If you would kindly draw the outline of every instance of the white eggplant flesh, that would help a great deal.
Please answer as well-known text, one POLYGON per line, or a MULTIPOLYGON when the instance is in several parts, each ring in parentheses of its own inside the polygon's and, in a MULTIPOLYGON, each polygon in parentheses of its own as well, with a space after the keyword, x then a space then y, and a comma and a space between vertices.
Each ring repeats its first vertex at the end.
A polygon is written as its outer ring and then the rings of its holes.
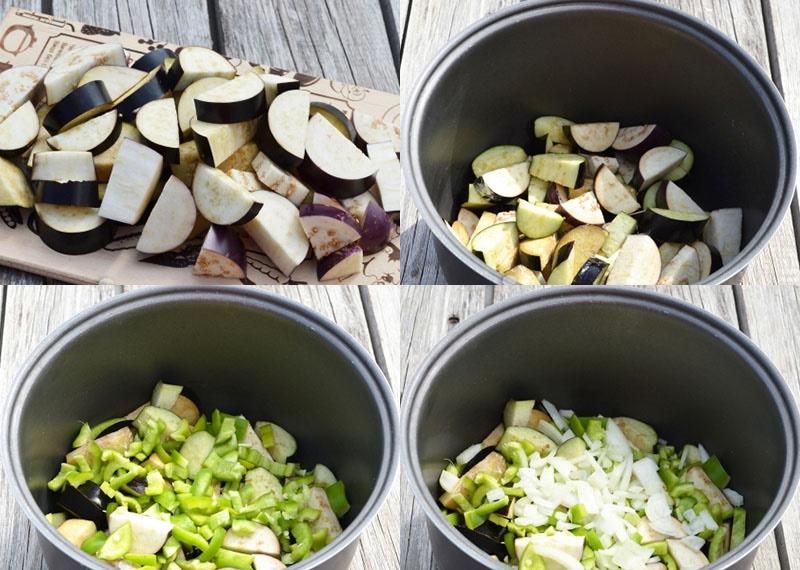
POLYGON ((708 559, 703 552, 694 549, 679 540, 669 539, 665 542, 667 542, 669 553, 676 563, 679 570, 699 570, 710 564, 708 559))
POLYGON ((200 157, 209 166, 219 166, 254 137, 258 128, 259 120, 254 120, 230 124, 219 124, 202 122, 194 118, 190 124, 200 157))
POLYGON ((264 83, 255 73, 249 72, 234 78, 219 86, 195 95, 194 102, 198 119, 205 122, 224 123, 230 123, 247 121, 260 117, 267 110, 264 83))
POLYGON ((40 127, 39 119, 33 104, 29 100, 8 116, 0 125, 0 154, 7 156, 16 156, 25 152, 37 139, 40 127))
POLYGON ((367 145, 367 154, 377 168, 377 172, 375 176, 383 209, 388 212, 400 212, 403 196, 403 186, 401 166, 395 150, 394 144, 389 142, 382 143, 371 143, 367 145))
POLYGON ((255 555, 253 559, 253 564, 254 570, 283 570, 287 568, 286 565, 276 558, 264 555, 255 555))
POLYGON ((264 84, 268 104, 271 104, 279 95, 288 91, 300 89, 300 83, 297 79, 285 76, 269 73, 260 73, 259 76, 262 80, 264 84))
POLYGON ((82 151, 50 151, 37 153, 34 160, 31 179, 37 181, 41 180, 65 183, 73 181, 96 181, 96 176, 93 158, 90 152, 82 151))
POLYGON ((267 114, 267 121, 259 145, 260 149, 281 166, 288 169, 298 166, 302 161, 306 153, 306 134, 309 123, 310 105, 310 93, 303 90, 293 90, 280 95, 270 104, 267 114))
POLYGON ((228 225, 240 223, 246 219, 256 205, 252 193, 238 184, 223 172, 201 163, 195 172, 192 189, 197 208, 203 217, 212 223, 222 225, 228 225))
POLYGON ((94 155, 98 155, 110 148, 119 138, 121 131, 121 123, 117 110, 111 110, 88 121, 47 139, 47 143, 53 150, 72 151, 88 151, 94 155))
POLYGON ((127 58, 121 45, 110 43, 101 43, 72 50, 65 53, 55 60, 49 72, 44 79, 44 85, 46 92, 48 105, 53 105, 58 102, 71 92, 78 84, 81 78, 92 68, 102 65, 127 66, 127 58))
POLYGON ((126 138, 122 144, 105 191, 99 213, 102 217, 123 223, 133 225, 139 222, 156 189, 164 165, 163 156, 146 146, 126 138))
POLYGON ((229 530, 226 534, 223 541, 223 548, 239 552, 251 554, 260 554, 272 556, 279 556, 281 553, 281 547, 278 538, 270 528, 253 522, 253 530, 249 534, 243 535, 237 534, 233 530, 229 530))
POLYGON ((49 72, 47 67, 33 65, 8 68, 0 74, 0 121, 4 121, 12 113, 25 103, 35 98, 35 96, 43 82, 44 77, 49 72))
POLYGON ((649 235, 635 234, 627 237, 609 271, 607 281, 607 285, 656 285, 661 273, 661 258, 658 247, 649 235))
POLYGON ((588 152, 597 153, 603 152, 610 148, 614 142, 620 129, 620 124, 617 122, 609 122, 605 123, 589 123, 572 125, 568 127, 570 136, 578 147, 588 152))
POLYGON ((25 173, 16 165, 12 162, 4 158, 0 158, 0 206, 19 206, 25 208, 29 208, 33 206, 34 202, 34 195, 25 173))
POLYGON ((236 74, 236 69, 225 57, 208 48, 197 46, 183 47, 178 55, 178 59, 172 65, 169 71, 170 83, 174 85, 173 91, 181 91, 196 81, 205 77, 221 77, 225 79, 232 79, 236 74))
POLYGON ((720 253, 723 265, 729 262, 741 251, 742 231, 743 213, 741 208, 728 208, 716 210, 711 212, 710 218, 703 231, 703 239, 708 245, 713 247, 720 253))
POLYGON ((226 79, 219 77, 206 77, 195 82, 188 86, 181 94, 178 103, 178 118, 182 137, 186 138, 191 136, 191 126, 192 120, 196 118, 196 110, 194 101, 196 97, 203 93, 226 83, 226 79))
POLYGON ((400 130, 395 126, 387 123, 371 115, 358 111, 353 111, 353 123, 355 127, 357 135, 357 141, 362 148, 366 148, 369 144, 387 143, 391 144, 393 151, 398 155, 401 151, 401 145, 400 130))
POLYGON ((701 279, 699 257, 696 250, 691 245, 684 245, 678 252, 662 269, 661 274, 658 281, 658 285, 689 285, 695 283, 701 279))
POLYGON ((154 517, 130 512, 125 507, 120 507, 109 515, 109 533, 112 533, 129 522, 133 533, 133 543, 128 553, 144 555, 155 554, 160 551, 175 526, 171 523, 154 517))
POLYGON ((310 191, 302 182, 284 170, 261 151, 253 160, 252 166, 259 180, 268 188, 286 198, 297 206, 304 202, 309 195, 310 191))
POLYGON ((139 252, 149 254, 163 253, 179 247, 188 239, 194 229, 197 213, 194 199, 188 187, 175 176, 171 176, 165 185, 146 221, 136 247, 139 252))
POLYGON ((288 200, 273 192, 267 191, 259 191, 251 193, 254 199, 264 205, 253 220, 245 224, 244 228, 253 240, 287 278, 306 258, 309 248, 309 242, 301 224, 298 208, 288 200))
POLYGON ((320 511, 320 515, 318 519, 312 523, 312 531, 317 532, 324 530, 328 531, 328 538, 332 540, 339 536, 342 532, 341 524, 332 509, 325 490, 318 487, 312 487, 308 503, 309 507, 316 509, 320 511))
POLYGON ((146 144, 161 154, 168 164, 178 164, 180 160, 179 148, 180 144, 180 135, 177 111, 174 99, 170 98, 164 98, 147 103, 138 110, 136 117, 136 127, 146 144))
POLYGON ((112 145, 101 153, 94 156, 96 176, 99 182, 108 182, 114 165, 124 140, 129 139, 137 143, 141 142, 141 137, 137 129, 132 124, 123 122, 119 133, 112 145))
POLYGON ((601 206, 607 211, 613 214, 625 213, 628 214, 635 212, 641 208, 639 203, 636 199, 633 191, 618 179, 611 169, 606 166, 602 166, 597 173, 594 180, 594 191, 597 199, 601 206))
POLYGON ((663 178, 676 167, 681 164, 686 155, 685 151, 669 146, 662 146, 649 149, 639 160, 638 171, 636 179, 639 183, 638 188, 641 189, 647 188, 655 182, 663 178))
POLYGON ((111 99, 116 102, 133 88, 147 76, 147 72, 123 66, 111 65, 103 65, 92 68, 83 75, 78 83, 78 87, 92 81, 102 81, 111 99))

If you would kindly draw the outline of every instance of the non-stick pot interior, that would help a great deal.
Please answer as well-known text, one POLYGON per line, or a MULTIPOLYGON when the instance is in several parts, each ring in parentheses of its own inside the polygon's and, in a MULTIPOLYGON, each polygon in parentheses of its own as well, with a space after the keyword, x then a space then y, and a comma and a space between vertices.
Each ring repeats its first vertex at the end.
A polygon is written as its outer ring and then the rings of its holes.
POLYGON ((428 391, 420 398, 419 423, 410 427, 423 474, 431 493, 438 497, 438 476, 445 458, 452 458, 470 445, 480 441, 502 420, 502 409, 508 399, 548 399, 563 409, 572 409, 581 415, 632 416, 653 425, 661 437, 676 445, 702 443, 710 452, 719 456, 732 477, 732 487, 746 496, 750 529, 762 519, 778 492, 786 460, 786 441, 776 405, 749 361, 715 335, 663 311, 634 303, 605 303, 577 302, 569 298, 545 306, 540 303, 490 320, 491 326, 462 334, 432 369, 435 375, 428 391))
POLYGON ((424 185, 441 217, 451 219, 463 199, 472 176, 469 163, 480 151, 497 144, 521 144, 532 154, 544 152, 544 143, 533 139, 532 122, 539 115, 560 115, 576 121, 619 121, 624 125, 657 123, 667 128, 675 138, 688 142, 695 152, 695 166, 689 177, 679 183, 707 210, 725 207, 743 207, 745 245, 760 228, 778 190, 780 174, 779 139, 776 135, 776 120, 760 90, 753 86, 741 67, 682 27, 669 25, 662 17, 646 16, 644 10, 592 3, 582 3, 546 9, 536 8, 502 20, 461 44, 459 51, 446 59, 427 86, 418 109, 419 136, 413 139, 411 152, 419 156, 424 185))
POLYGON ((231 413, 240 413, 252 420, 272 420, 288 429, 299 441, 299 453, 294 459, 306 465, 327 464, 346 484, 353 508, 346 521, 358 515, 374 490, 384 451, 381 413, 369 389, 364 370, 349 347, 309 321, 298 321, 293 313, 280 308, 269 312, 255 306, 209 300, 140 304, 134 310, 120 311, 66 343, 41 373, 23 409, 18 440, 27 483, 45 513, 54 508, 44 485, 54 475, 82 421, 94 422, 126 414, 148 400, 156 380, 186 385, 198 397, 201 410, 208 414, 215 408, 231 413))

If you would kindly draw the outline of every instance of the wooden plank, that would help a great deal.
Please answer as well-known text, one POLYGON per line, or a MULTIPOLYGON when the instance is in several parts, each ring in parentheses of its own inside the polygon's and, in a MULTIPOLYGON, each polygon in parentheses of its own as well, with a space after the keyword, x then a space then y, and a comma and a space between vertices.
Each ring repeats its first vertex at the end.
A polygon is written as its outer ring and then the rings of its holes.
MULTIPOLYGON (((405 41, 401 73, 403 94, 407 94, 415 79, 447 39, 481 16, 505 5, 516 4, 516 0, 474 0, 457 4, 417 0, 412 4, 405 41)), ((769 72, 769 56, 760 0, 742 0, 735 2, 724 0, 659 0, 660 2, 686 11, 710 23, 732 37, 769 72)), ((403 206, 401 279, 403 283, 445 283, 444 277, 439 270, 432 244, 434 238, 424 223, 419 223, 419 215, 407 193, 403 206)), ((741 279, 743 284, 797 283, 800 279, 800 266, 797 259, 797 245, 793 225, 800 224, 788 214, 768 245, 754 260, 741 279)), ((800 48, 794 40, 791 22, 800 23, 800 6, 792 2, 776 2, 777 9, 775 21, 783 22, 780 31, 781 60, 787 71, 782 76, 793 78, 786 84, 787 98, 795 119, 800 118, 800 48)))
MULTIPOLYGON (((402 304, 404 329, 402 336, 406 354, 406 377, 408 381, 424 356, 446 333, 456 320, 460 320, 482 309, 487 303, 492 304, 530 292, 530 288, 515 286, 495 287, 488 292, 486 287, 404 287, 402 304)), ((435 568, 432 558, 424 516, 415 503, 409 486, 403 483, 404 502, 408 506, 410 525, 404 529, 403 542, 405 549, 402 554, 404 567, 431 570, 435 568)), ((739 326, 736 305, 732 286, 718 287, 662 287, 659 291, 703 308, 735 326, 739 326)), ((773 570, 780 567, 778 549, 774 535, 770 535, 760 549, 754 564, 754 570, 773 570)), ((791 337, 794 345, 775 348, 787 359, 798 353, 796 335, 792 335, 793 328, 788 328, 788 322, 796 321, 796 309, 787 311, 787 335, 787 339, 791 337)), ((762 315, 769 315, 776 302, 774 298, 770 301, 769 288, 758 288, 764 292, 764 305, 758 312, 762 315)), ((765 335, 777 325, 765 317, 765 335)), ((787 543, 797 543, 797 534, 789 536, 787 531, 787 543)), ((800 307, 795 301, 794 305, 782 303, 782 307, 800 307)), ((794 551, 789 559, 796 560, 799 553, 794 551)), ((791 378, 798 378, 796 369, 791 378)), ((799 527, 793 520, 793 528, 799 527)))
MULTIPOLYGON (((35 287, 7 287, 4 291, 4 316, 2 324, 2 352, 0 356, 0 408, 5 408, 5 400, 12 384, 12 379, 35 346, 62 323, 82 310, 114 295, 114 287, 85 287, 39 286, 35 287)), ((0 543, 6 545, 18 545, 18 547, 0 549, 0 568, 11 568, 23 570, 46 570, 36 536, 27 521, 19 510, 4 484, 4 476, 0 470, 0 519, 3 523, 0 527, 0 543)))
MULTIPOLYGON (((742 309, 746 324, 745 331, 772 361, 781 373, 795 397, 795 401, 800 401, 800 363, 797 356, 800 352, 800 289, 791 287, 743 287, 741 291, 742 309)), ((781 525, 787 555, 782 570, 800 569, 800 500, 796 497, 785 516, 781 525)))
POLYGON ((246 0, 227 0, 219 3, 218 11, 224 51, 229 54, 274 66, 391 92, 398 92, 398 80, 380 6, 378 0, 269 0, 254 3, 246 0))
POLYGON ((209 19, 206 0, 186 0, 167 2, 161 2, 154 0, 98 0, 94 2, 76 2, 68 0, 53 0, 53 12, 55 16, 73 19, 112 30, 118 30, 159 40, 176 42, 185 45, 200 45, 211 47, 211 39, 209 19))

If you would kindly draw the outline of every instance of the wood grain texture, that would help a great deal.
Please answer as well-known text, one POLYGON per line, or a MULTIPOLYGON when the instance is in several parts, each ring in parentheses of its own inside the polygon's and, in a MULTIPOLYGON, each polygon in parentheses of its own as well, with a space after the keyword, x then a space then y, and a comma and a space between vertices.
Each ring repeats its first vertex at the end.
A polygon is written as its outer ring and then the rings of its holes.
MULTIPOLYGON (((800 394, 797 354, 800 335, 798 290, 781 287, 780 297, 771 293, 773 287, 678 287, 658 287, 659 291, 700 307, 716 315, 733 326, 747 328, 747 324, 739 322, 739 315, 744 314, 754 339, 775 361, 787 378, 793 378, 796 394, 800 394), (771 316, 778 305, 786 316, 777 323, 771 316), (777 327, 786 333, 773 340, 769 339, 777 327), (734 290, 745 291, 738 302, 734 290), (754 320, 761 326, 756 335, 754 320), (747 310, 738 305, 743 302, 747 310)), ((530 288, 516 286, 490 287, 474 287, 452 286, 447 287, 418 286, 404 288, 402 297, 403 327, 402 341, 406 358, 406 382, 410 381, 414 371, 427 353, 453 326, 489 305, 531 292, 530 288)), ((401 554, 404 567, 425 570, 433 570, 435 566, 427 536, 425 518, 415 502, 409 486, 404 481, 402 485, 403 501, 408 511, 402 534, 404 549, 401 554)), ((798 570, 796 566, 788 566, 787 560, 800 560, 800 554, 796 546, 790 547, 789 556, 784 556, 784 541, 779 531, 779 541, 772 535, 764 542, 754 563, 754 570, 798 570)), ((795 501, 782 528, 787 544, 796 544, 800 525, 798 502, 795 501)))
MULTIPOLYGON (((414 0, 410 12, 401 67, 402 93, 407 94, 424 67, 447 40, 477 19, 504 6, 516 4, 518 0, 470 0, 458 3, 438 2, 430 0, 414 0)), ((661 3, 684 10, 716 27, 731 37, 752 56, 766 71, 770 72, 770 56, 760 0, 657 0, 661 3)), ((407 192, 404 204, 401 243, 402 254, 401 277, 403 283, 412 284, 445 283, 444 276, 440 272, 433 247, 433 236, 419 216, 407 192)), ((769 284, 776 283, 795 284, 800 282, 800 266, 797 259, 798 246, 794 227, 800 224, 788 214, 768 245, 754 260, 741 278, 742 284, 769 284)), ((796 120, 800 115, 800 50, 794 36, 795 27, 800 21, 800 4, 786 0, 775 0, 775 22, 780 22, 780 38, 777 59, 786 70, 783 76, 793 78, 786 83, 787 99, 796 120)))
MULTIPOLYGON (((81 310, 120 293, 141 288, 131 287, 52 286, 48 287, 7 287, 2 298, 2 311, 0 355, 0 409, 11 384, 13 376, 37 344, 63 322, 81 310)), ((378 293, 362 292, 356 287, 276 287, 261 289, 291 299, 309 307, 338 324, 371 353, 374 346, 388 346, 398 337, 391 327, 398 328, 400 300, 398 288, 386 288, 378 293), (373 298, 380 303, 381 316, 368 323, 362 298, 373 298)), ((355 570, 399 570, 401 504, 397 488, 376 519, 365 531, 351 568, 355 570)), ((0 538, 0 544, 22 544, 26 548, 0 548, 0 567, 27 570, 45 570, 36 539, 4 486, 0 484, 0 538)), ((392 355, 391 360, 396 363, 397 357, 392 355)))
POLYGON ((245 0, 225 0, 219 3, 219 13, 223 42, 222 50, 229 54, 278 67, 393 92, 398 91, 398 80, 380 6, 378 0, 267 0, 256 2, 245 0))

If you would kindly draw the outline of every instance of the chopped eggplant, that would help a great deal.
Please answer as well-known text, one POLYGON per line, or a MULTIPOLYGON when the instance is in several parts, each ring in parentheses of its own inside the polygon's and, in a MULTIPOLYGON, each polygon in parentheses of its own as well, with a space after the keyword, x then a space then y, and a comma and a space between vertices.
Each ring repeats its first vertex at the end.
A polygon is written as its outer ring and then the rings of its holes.
POLYGON ((619 251, 618 256, 609 271, 606 283, 610 285, 656 285, 661 272, 661 260, 658 247, 651 237, 641 234, 629 235, 619 251))
POLYGON ((195 82, 190 85, 181 93, 177 109, 182 139, 190 137, 192 133, 191 124, 193 120, 197 116, 195 104, 195 98, 201 94, 219 87, 229 81, 220 77, 206 77, 195 82))
POLYGON ((246 231, 259 247, 272 261, 283 274, 288 277, 305 258, 309 248, 309 242, 301 223, 298 209, 290 201, 275 193, 267 191, 259 191, 250 193, 254 200, 263 204, 257 216, 243 226, 246 231))
POLYGON ((519 245, 520 258, 526 257, 537 261, 533 265, 534 269, 542 270, 547 267, 556 248, 557 240, 555 234, 539 239, 522 241, 519 245))
POLYGON ((81 86, 70 93, 53 106, 44 118, 43 125, 50 133, 58 134, 107 111, 112 107, 113 103, 102 81, 92 81, 81 86))
POLYGON ((254 137, 258 129, 259 121, 255 120, 238 123, 224 124, 205 123, 194 118, 191 122, 193 135, 200 157, 207 165, 215 167, 219 166, 235 153, 254 137))
POLYGON ((329 255, 318 262, 317 269, 317 276, 320 281, 329 281, 335 279, 341 279, 363 273, 363 252, 359 245, 352 244, 329 255))
POLYGON ((188 239, 194 229, 197 213, 193 196, 188 187, 175 176, 171 176, 165 185, 142 230, 141 235, 135 248, 141 253, 154 254, 167 252, 178 247, 188 239))
POLYGON ((658 283, 660 285, 687 285, 695 283, 700 280, 700 273, 699 258, 696 250, 690 245, 684 245, 677 253, 662 269, 658 283))
POLYGON ((400 212, 403 194, 401 166, 393 147, 390 142, 372 143, 367 145, 367 154, 376 166, 377 170, 375 177, 383 209, 387 212, 400 212))
POLYGON ((119 140, 122 133, 123 124, 116 110, 111 110, 70 129, 47 139, 47 143, 53 150, 72 151, 87 151, 95 155, 100 155, 110 148, 119 140))
POLYGON ((520 285, 543 285, 547 283, 540 272, 534 271, 523 265, 517 265, 504 273, 505 277, 513 280, 520 285))
POLYGON ((265 188, 255 173, 249 171, 245 171, 234 169, 226 170, 227 175, 233 179, 238 184, 250 191, 264 190, 265 188))
POLYGON ((621 213, 616 216, 610 223, 604 225, 604 229, 609 233, 599 253, 609 258, 621 248, 626 238, 635 232, 637 227, 637 221, 627 214, 621 213))
MULTIPOLYGON (((480 179, 481 183, 488 191, 504 200, 517 197, 525 193, 528 188, 530 180, 529 170, 530 166, 527 160, 523 162, 484 173, 480 179)), ((480 187, 476 181, 476 188, 480 187)))
POLYGON ((490 268, 502 273, 509 270, 516 265, 518 254, 518 236, 516 223, 512 222, 494 224, 476 233, 471 242, 472 250, 482 254, 485 262, 490 268))
POLYGON ((127 58, 121 45, 112 43, 100 43, 68 51, 56 59, 44 79, 44 85, 46 92, 48 105, 55 105, 77 90, 75 88, 80 80, 89 69, 102 65, 127 66, 127 58))
POLYGON ((584 157, 586 161, 586 177, 593 180, 600 168, 606 166, 615 174, 619 171, 620 163, 618 159, 613 157, 596 155, 585 155, 584 157))
POLYGON ((108 183, 99 212, 101 217, 132 225, 138 223, 155 192, 163 167, 163 157, 150 148, 126 138, 121 146, 108 183))
POLYGON ((221 77, 225 79, 232 79, 236 74, 236 69, 225 57, 208 48, 197 46, 190 46, 181 48, 177 58, 170 67, 168 74, 168 83, 174 91, 182 91, 194 82, 206 77, 221 77))
POLYGON ((661 146, 650 149, 639 158, 638 171, 634 180, 636 186, 640 189, 647 188, 655 182, 661 179, 680 164, 684 159, 686 155, 685 151, 669 146, 661 146))
POLYGON ((666 175, 666 179, 672 181, 677 181, 683 179, 692 169, 694 162, 694 154, 690 147, 681 141, 677 140, 673 140, 669 145, 685 152, 686 156, 681 163, 666 175))
POLYGON ((131 512, 125 507, 121 507, 114 510, 108 517, 108 531, 113 533, 124 525, 130 525, 133 535, 132 544, 128 550, 129 555, 153 555, 160 551, 169 537, 175 525, 159 518, 131 512))
POLYGON ((569 144, 569 139, 565 133, 565 128, 574 124, 572 121, 558 116, 542 116, 537 118, 534 123, 534 134, 536 138, 550 137, 554 143, 569 144))
POLYGON ((76 518, 91 521, 101 530, 108 528, 108 522, 104 510, 111 501, 101 490, 99 486, 91 482, 87 482, 78 488, 68 484, 58 496, 57 503, 59 507, 76 518))
POLYGON ((563 256, 560 252, 566 245, 573 244, 573 256, 575 265, 574 269, 576 273, 589 258, 597 254, 607 239, 608 233, 603 229, 597 226, 587 225, 578 226, 564 234, 558 242, 554 254, 555 258, 558 259, 563 256))
POLYGON ((583 173, 585 166, 585 160, 583 156, 572 154, 546 154, 542 155, 535 155, 532 160, 530 168, 530 174, 535 177, 544 180, 556 183, 569 188, 574 188, 578 186, 578 181, 582 179, 583 173))
MULTIPOLYGON (((321 115, 315 115, 309 120, 304 147, 306 154, 299 167, 300 172, 313 188, 338 198, 347 198, 363 193, 375 183, 376 166, 366 155, 321 115)), ((284 94, 273 103, 273 108, 283 96, 290 94, 284 94)))
POLYGON ((582 150, 589 152, 598 153, 603 152, 610 148, 615 141, 621 125, 617 122, 608 122, 606 123, 593 123, 575 124, 568 127, 569 136, 582 150))
POLYGON ((357 134, 352 121, 348 118, 346 114, 336 107, 328 103, 312 101, 310 105, 310 116, 317 114, 321 115, 332 124, 348 139, 355 142, 357 138, 357 134))
POLYGON ((232 123, 248 121, 259 117, 267 111, 265 89, 262 79, 254 73, 250 72, 236 77, 220 85, 201 92, 194 96, 194 103, 198 120, 211 123, 232 123))
POLYGON ((79 87, 87 83, 95 81, 101 81, 110 97, 115 104, 119 103, 124 95, 132 89, 146 77, 147 73, 143 71, 127 67, 115 65, 103 65, 92 68, 83 75, 78 83, 79 87))
POLYGON ((169 93, 170 89, 167 83, 167 76, 163 69, 159 67, 152 70, 144 76, 141 80, 114 102, 124 121, 129 121, 133 120, 138 110, 146 104, 164 97, 169 93))
POLYGON ((163 66, 167 68, 177 57, 174 51, 168 48, 155 48, 143 55, 132 64, 130 68, 147 72, 163 66))
POLYGON ((37 99, 36 95, 40 90, 45 76, 48 72, 48 68, 34 65, 25 65, 6 69, 0 73, 0 123, 25 103, 37 99))
POLYGON ((602 225, 605 221, 602 211, 594 193, 587 193, 575 198, 561 203, 559 208, 565 215, 568 222, 575 224, 602 225))
POLYGON ((658 125, 654 124, 634 126, 620 129, 612 145, 613 149, 628 156, 640 157, 648 151, 654 148, 669 145, 671 138, 670 134, 664 129, 658 125))
POLYGON ((657 208, 653 208, 645 211, 640 221, 640 227, 643 233, 660 242, 670 242, 691 243, 697 239, 709 219, 709 214, 703 214, 679 212, 657 208))
POLYGON ((563 223, 564 218, 560 215, 546 208, 539 207, 528 202, 526 200, 520 199, 517 206, 516 220, 519 231, 527 237, 533 239, 543 238, 556 233, 563 223))
POLYGON ((525 162, 528 160, 528 156, 524 149, 518 146, 506 145, 502 145, 489 148, 476 157, 472 163, 472 170, 476 178, 480 178, 486 173, 525 162))
POLYGON ((701 208, 697 204, 691 197, 676 184, 671 181, 665 180, 660 183, 657 190, 655 200, 657 208, 665 209, 677 212, 683 212, 699 214, 707 213, 701 208))
POLYGON ((370 202, 367 206, 365 213, 362 219, 360 230, 361 238, 358 243, 366 255, 374 254, 382 250, 388 242, 390 238, 393 225, 391 219, 385 211, 375 202, 370 202))
POLYGON ((260 73, 259 75, 265 86, 265 91, 268 105, 272 103, 279 95, 286 92, 300 89, 300 81, 294 78, 270 73, 260 73))
MULTIPOLYGON (((120 131, 110 147, 94 156, 94 162, 96 174, 98 182, 106 182, 110 179, 111 172, 118 156, 122 144, 125 139, 129 139, 135 142, 141 142, 141 137, 137 129, 129 123, 120 122, 120 131)), ((86 123, 87 124, 97 121, 106 115, 102 115, 86 123)), ((67 135, 72 131, 68 131, 63 134, 67 135)))
POLYGON ((167 164, 178 164, 180 160, 180 135, 177 112, 174 99, 170 98, 165 98, 149 102, 141 107, 136 115, 136 126, 145 144, 160 154, 167 164))
POLYGON ((236 279, 242 279, 246 278, 247 261, 245 247, 237 232, 227 226, 218 226, 212 224, 204 240, 192 272, 197 275, 236 279))
POLYGON ((255 217, 261 208, 261 204, 254 199, 254 194, 235 182, 221 170, 213 168, 201 163, 196 169, 192 187, 192 191, 197 208, 201 215, 213 224, 226 225, 247 223, 255 217))
POLYGON ((13 112, 0 124, 0 156, 17 156, 22 154, 32 146, 38 137, 40 127, 39 119, 33 104, 29 100, 13 112))
POLYGON ((349 213, 333 207, 312 204, 300 205, 300 221, 318 260, 344 247, 361 239, 360 227, 356 221, 349 213))
POLYGON ((723 265, 729 262, 741 251, 742 231, 742 222, 743 214, 741 208, 728 208, 712 211, 708 222, 703 230, 703 240, 720 254, 723 265))
MULTIPOLYGON (((284 169, 291 170, 299 166, 303 161, 307 151, 306 147, 309 136, 310 118, 310 94, 303 90, 292 90, 279 95, 269 106, 266 123, 261 129, 257 140, 260 150, 270 157, 273 161, 284 169)), ((346 140, 344 136, 322 117, 314 118, 326 125, 330 125, 332 131, 346 140)), ((332 143, 315 132, 315 141, 323 146, 332 143)))
POLYGON ((674 242, 663 242, 659 247, 659 251, 661 260, 661 264, 662 268, 666 266, 675 256, 680 250, 683 246, 683 244, 674 242))
POLYGON ((579 269, 572 282, 573 285, 591 285, 602 284, 604 278, 609 266, 608 260, 600 256, 594 255, 588 259, 579 269))
POLYGON ((40 203, 35 205, 35 210, 37 218, 37 231, 40 238, 47 246, 56 251, 70 255, 79 255, 93 252, 103 248, 114 238, 114 226, 107 220, 99 216, 97 208, 74 206, 66 206, 40 203))
POLYGON ((594 180, 594 190, 597 200, 604 209, 613 214, 618 214, 623 213, 630 214, 640 209, 640 205, 635 198, 635 192, 630 188, 623 184, 607 166, 603 166, 597 173, 594 180))
POLYGON ((355 110, 353 113, 353 124, 357 134, 356 143, 365 153, 368 145, 388 142, 391 143, 395 153, 399 155, 401 150, 401 146, 400 133, 398 128, 368 114, 355 110))
POLYGON ((294 205, 298 206, 306 201, 310 191, 305 185, 296 178, 281 168, 266 155, 262 151, 252 160, 252 166, 258 178, 265 186, 291 201, 294 205))
POLYGON ((691 244, 693 248, 697 251, 700 269, 700 280, 705 279, 722 267, 722 260, 718 251, 714 248, 701 241, 697 241, 691 244))
POLYGON ((479 218, 476 214, 469 210, 462 207, 459 211, 457 220, 465 227, 469 236, 473 234, 479 222, 479 218))

